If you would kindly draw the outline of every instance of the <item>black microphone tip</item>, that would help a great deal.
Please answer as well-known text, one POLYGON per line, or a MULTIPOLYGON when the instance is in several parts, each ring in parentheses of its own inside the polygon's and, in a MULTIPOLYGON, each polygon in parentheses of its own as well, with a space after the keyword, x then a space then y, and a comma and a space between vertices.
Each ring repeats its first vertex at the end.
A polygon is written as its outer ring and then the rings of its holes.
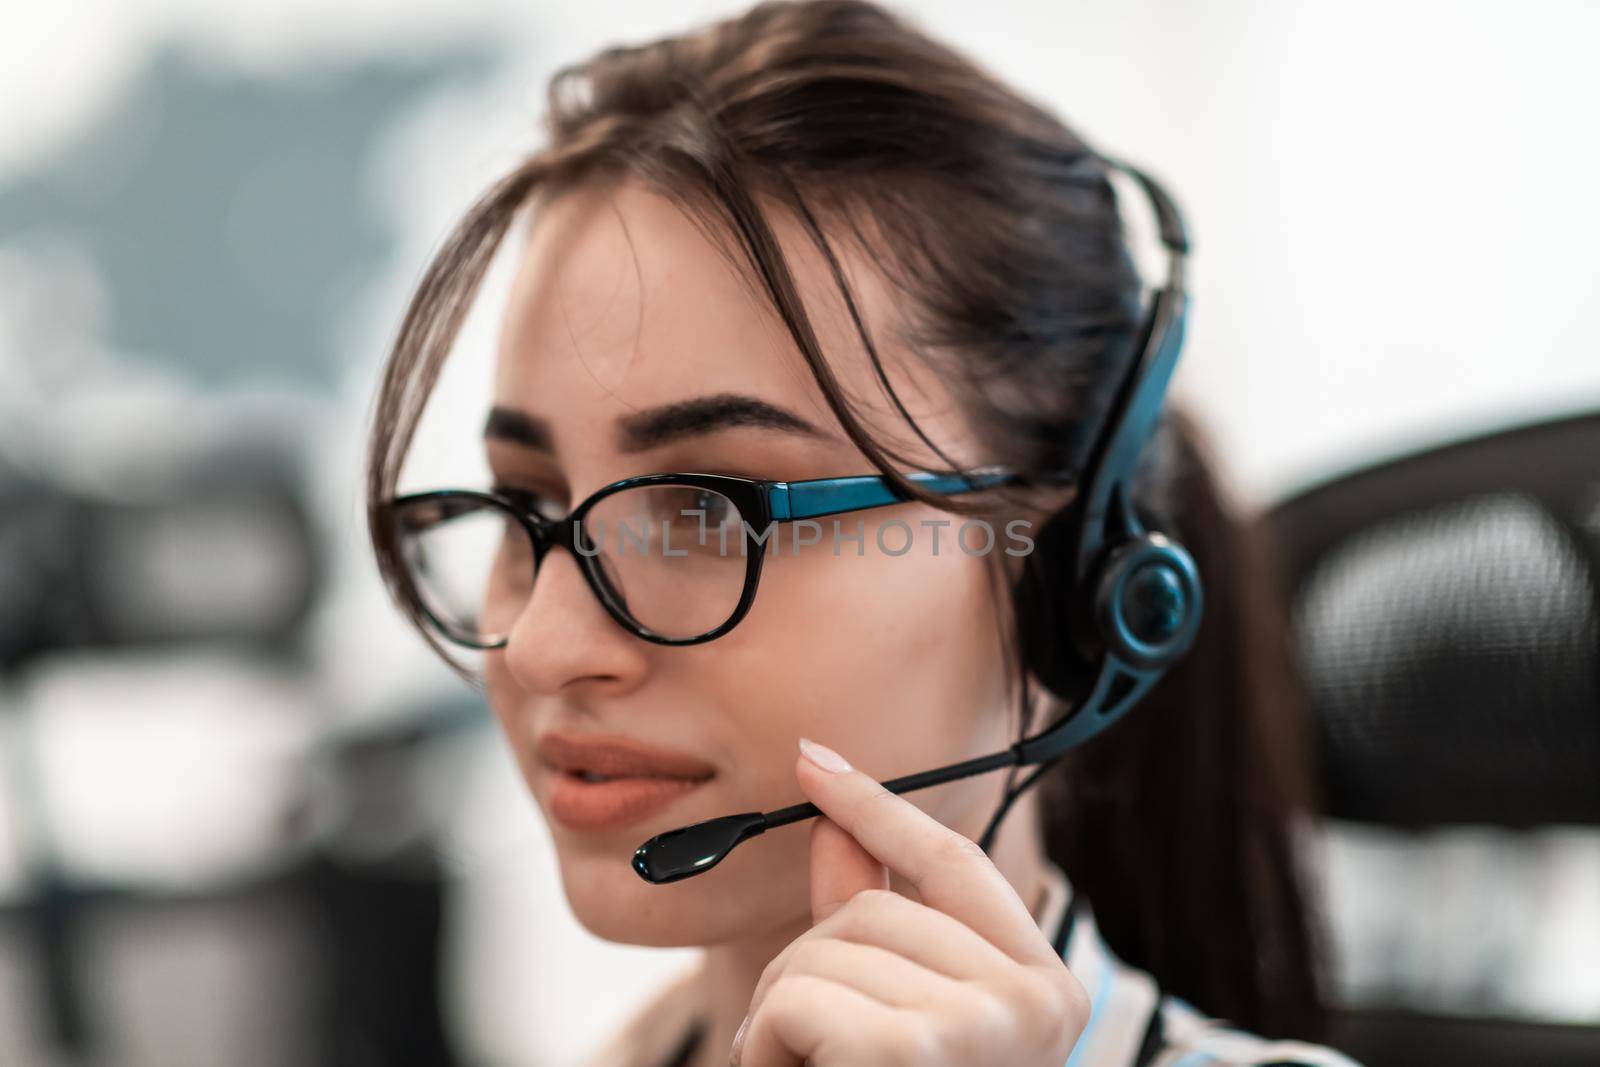
POLYGON ((766 828, 765 817, 759 812, 750 812, 718 818, 656 835, 637 848, 632 859, 632 867, 644 880, 653 884, 664 884, 693 876, 713 867, 742 841, 762 833, 766 828))

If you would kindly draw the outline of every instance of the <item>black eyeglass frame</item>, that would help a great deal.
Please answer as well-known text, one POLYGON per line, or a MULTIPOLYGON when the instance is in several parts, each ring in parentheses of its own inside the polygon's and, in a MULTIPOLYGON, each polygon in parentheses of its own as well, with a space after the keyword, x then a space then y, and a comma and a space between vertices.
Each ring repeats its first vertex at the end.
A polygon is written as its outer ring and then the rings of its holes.
MULTIPOLYGON (((691 472, 650 474, 621 479, 599 488, 561 519, 550 519, 526 503, 526 495, 513 490, 438 489, 398 495, 387 504, 390 521, 397 521, 402 510, 420 503, 459 500, 492 506, 513 517, 529 537, 534 553, 534 581, 551 548, 563 547, 573 554, 589 587, 611 617, 633 635, 653 643, 671 646, 698 645, 726 634, 743 619, 753 604, 765 554, 763 543, 753 536, 753 530, 765 530, 774 523, 818 518, 912 501, 881 475, 861 475, 790 482, 691 472), (599 551, 585 539, 580 551, 581 523, 597 503, 619 492, 653 485, 682 486, 709 490, 727 498, 740 511, 746 572, 739 602, 727 620, 713 629, 688 638, 673 638, 655 631, 629 616, 597 561, 599 551)), ((992 466, 950 475, 912 471, 905 478, 934 493, 953 495, 1019 482, 1019 476, 1003 468, 992 466)), ((510 634, 488 644, 461 633, 434 613, 417 589, 408 564, 403 594, 436 631, 454 643, 480 651, 505 647, 510 634)))

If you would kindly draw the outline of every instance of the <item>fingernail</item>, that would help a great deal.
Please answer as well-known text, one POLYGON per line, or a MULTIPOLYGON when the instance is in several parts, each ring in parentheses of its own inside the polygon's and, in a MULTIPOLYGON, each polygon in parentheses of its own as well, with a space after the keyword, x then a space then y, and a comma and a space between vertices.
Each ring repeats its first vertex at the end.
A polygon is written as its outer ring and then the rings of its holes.
POLYGON ((829 748, 801 736, 799 743, 801 753, 814 764, 822 769, 831 773, 841 773, 851 771, 852 767, 841 755, 829 748))
POLYGON ((730 1051, 729 1067, 739 1067, 742 1055, 742 1046, 750 1019, 748 1014, 741 1023, 731 1044, 730 1051))

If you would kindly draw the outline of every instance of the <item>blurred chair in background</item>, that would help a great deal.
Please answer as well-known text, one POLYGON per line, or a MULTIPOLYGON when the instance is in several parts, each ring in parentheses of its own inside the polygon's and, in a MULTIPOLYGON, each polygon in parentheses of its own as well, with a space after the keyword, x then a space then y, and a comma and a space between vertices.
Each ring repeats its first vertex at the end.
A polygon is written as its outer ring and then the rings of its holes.
POLYGON ((1328 482, 1281 502, 1267 517, 1281 535, 1293 603, 1293 636, 1315 713, 1326 815, 1327 896, 1344 1004, 1332 1041, 1369 1066, 1460 1063, 1537 1067, 1600 1062, 1600 413, 1511 429, 1398 458, 1328 482))
MULTIPOLYGON (((0 683, 22 681, 37 661, 199 642, 287 654, 311 606, 317 578, 317 553, 293 472, 266 451, 250 450, 242 455, 223 448, 192 470, 178 471, 155 493, 117 500, 13 475, 0 485, 0 683)), ((58 838, 58 813, 52 811, 50 774, 41 764, 44 729, 25 701, 8 708, 4 805, 18 834, 20 900, 16 913, 33 948, 41 1029, 59 1049, 81 1053, 92 1045, 94 1027, 87 1009, 80 936, 83 916, 112 890, 76 876, 58 838)))
POLYGON ((455 1062, 443 1030, 439 964, 446 885, 435 837, 457 785, 451 740, 489 721, 471 693, 452 700, 424 695, 376 721, 341 727, 310 665, 307 620, 323 591, 326 564, 293 443, 304 435, 285 430, 275 440, 212 440, 182 463, 166 456, 156 473, 121 498, 10 474, 0 483, 0 822, 12 829, 0 878, 0 965, 0 1054, 0 1062, 23 1067, 246 1064, 252 1067, 446 1067, 455 1062))

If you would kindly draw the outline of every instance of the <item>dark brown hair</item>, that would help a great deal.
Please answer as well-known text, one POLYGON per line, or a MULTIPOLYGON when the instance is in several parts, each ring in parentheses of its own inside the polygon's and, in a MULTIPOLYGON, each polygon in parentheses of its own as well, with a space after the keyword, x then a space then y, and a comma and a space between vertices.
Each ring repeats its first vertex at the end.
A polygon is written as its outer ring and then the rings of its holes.
MULTIPOLYGON (((824 256, 880 381, 906 420, 840 266, 836 241, 850 241, 871 255, 907 307, 896 335, 950 380, 989 462, 1006 465, 1038 488, 1077 478, 1131 361, 1142 301, 1110 183, 1092 151, 1057 118, 889 12, 858 0, 763 3, 740 17, 644 46, 614 48, 558 73, 550 84, 548 143, 488 190, 453 230, 410 303, 382 380, 368 462, 368 517, 379 566, 400 606, 421 623, 384 511, 428 396, 498 245, 525 204, 582 183, 631 179, 673 199, 721 243, 780 316, 848 436, 905 494, 953 511, 988 507, 928 495, 900 475, 908 459, 877 439, 844 398, 813 331, 768 213, 785 212, 824 256)), ((1295 813, 1308 811, 1301 700, 1290 665, 1272 547, 1227 499, 1192 421, 1169 410, 1141 467, 1136 496, 1142 514, 1191 548, 1207 585, 1206 616, 1193 650, 1127 721, 1046 776, 1048 851, 1091 902, 1112 949, 1202 1009, 1264 1032, 1311 1037, 1317 1002, 1313 947, 1293 849, 1295 813)))

